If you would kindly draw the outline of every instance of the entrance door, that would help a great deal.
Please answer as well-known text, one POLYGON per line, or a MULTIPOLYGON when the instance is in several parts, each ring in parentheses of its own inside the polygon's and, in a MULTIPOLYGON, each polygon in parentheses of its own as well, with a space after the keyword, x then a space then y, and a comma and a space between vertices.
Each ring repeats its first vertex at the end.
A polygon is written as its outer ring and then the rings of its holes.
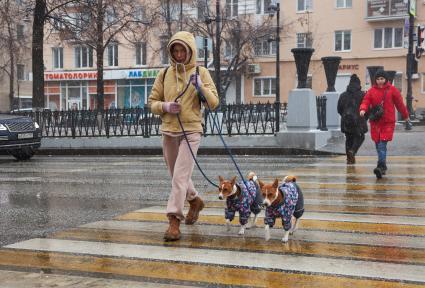
POLYGON ((346 91, 347 85, 349 84, 351 75, 347 75, 348 74, 344 75, 337 75, 335 83, 335 88, 338 93, 342 93, 342 92, 346 91))
POLYGON ((80 110, 82 109, 82 105, 81 88, 79 87, 68 87, 68 94, 67 105, 67 109, 72 110, 80 110))

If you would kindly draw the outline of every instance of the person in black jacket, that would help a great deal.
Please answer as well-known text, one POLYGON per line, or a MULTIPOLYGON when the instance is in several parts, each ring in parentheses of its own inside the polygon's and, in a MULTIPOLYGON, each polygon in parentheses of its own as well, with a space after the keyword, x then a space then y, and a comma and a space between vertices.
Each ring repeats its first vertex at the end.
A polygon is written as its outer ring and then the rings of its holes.
POLYGON ((341 115, 341 132, 345 133, 346 141, 346 145, 347 164, 355 164, 355 156, 365 139, 365 134, 368 130, 367 125, 367 119, 359 116, 358 110, 365 94, 361 89, 361 84, 360 80, 356 74, 353 74, 350 79, 349 85, 347 87, 346 91, 341 94, 338 101, 337 108, 338 113, 341 115))

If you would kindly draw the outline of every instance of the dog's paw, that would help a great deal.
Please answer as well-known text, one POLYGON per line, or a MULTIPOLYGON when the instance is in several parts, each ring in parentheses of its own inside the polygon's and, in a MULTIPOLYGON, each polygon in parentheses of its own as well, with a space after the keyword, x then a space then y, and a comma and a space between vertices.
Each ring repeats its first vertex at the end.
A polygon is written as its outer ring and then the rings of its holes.
POLYGON ((285 243, 287 243, 289 239, 289 233, 290 235, 289 231, 285 231, 284 237, 282 238, 282 242, 285 243))
POLYGON ((266 225, 265 228, 265 240, 268 241, 270 240, 270 229, 268 225, 266 225))
POLYGON ((226 220, 226 230, 229 231, 231 230, 231 225, 230 220, 226 220))
POLYGON ((245 231, 245 228, 241 228, 238 233, 238 235, 244 235, 245 231))

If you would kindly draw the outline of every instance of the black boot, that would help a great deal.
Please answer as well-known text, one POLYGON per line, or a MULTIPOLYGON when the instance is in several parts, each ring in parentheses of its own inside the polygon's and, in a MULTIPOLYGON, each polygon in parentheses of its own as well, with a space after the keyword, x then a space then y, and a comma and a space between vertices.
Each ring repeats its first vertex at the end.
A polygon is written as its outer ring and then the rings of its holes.
POLYGON ((347 164, 355 164, 355 159, 354 152, 350 150, 348 150, 346 154, 347 154, 347 164))
POLYGON ((382 168, 379 166, 377 166, 373 171, 377 178, 377 179, 381 179, 382 177, 385 173, 384 173, 382 168))
POLYGON ((383 175, 385 175, 386 174, 387 168, 386 164, 384 164, 381 166, 382 172, 383 170, 383 175))

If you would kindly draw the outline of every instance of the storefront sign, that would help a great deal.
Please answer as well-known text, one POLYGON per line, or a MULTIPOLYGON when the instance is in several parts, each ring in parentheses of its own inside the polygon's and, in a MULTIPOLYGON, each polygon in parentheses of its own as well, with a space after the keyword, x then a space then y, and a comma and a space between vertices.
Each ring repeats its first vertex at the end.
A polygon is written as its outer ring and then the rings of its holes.
POLYGON ((54 81, 73 80, 96 80, 97 78, 97 72, 95 71, 83 71, 81 72, 48 72, 44 73, 45 82, 46 81, 54 81))
POLYGON ((159 71, 160 70, 133 70, 128 72, 128 78, 154 78, 158 75, 159 71))
MULTIPOLYGON (((405 17, 408 13, 407 1, 403 0, 368 0, 367 5, 367 18, 373 18, 396 17, 405 17)), ((411 4, 415 6, 415 3, 411 4)), ((415 2, 414 0, 411 2, 415 2)))
MULTIPOLYGON (((158 69, 124 69, 120 70, 105 70, 103 74, 105 80, 130 79, 150 78, 154 78, 158 75, 159 71, 158 69)), ((97 80, 97 71, 71 71, 69 72, 45 72, 44 77, 45 81, 54 81, 77 80, 97 80)))
POLYGON ((339 70, 359 70, 359 65, 357 64, 340 64, 339 66, 339 70))

